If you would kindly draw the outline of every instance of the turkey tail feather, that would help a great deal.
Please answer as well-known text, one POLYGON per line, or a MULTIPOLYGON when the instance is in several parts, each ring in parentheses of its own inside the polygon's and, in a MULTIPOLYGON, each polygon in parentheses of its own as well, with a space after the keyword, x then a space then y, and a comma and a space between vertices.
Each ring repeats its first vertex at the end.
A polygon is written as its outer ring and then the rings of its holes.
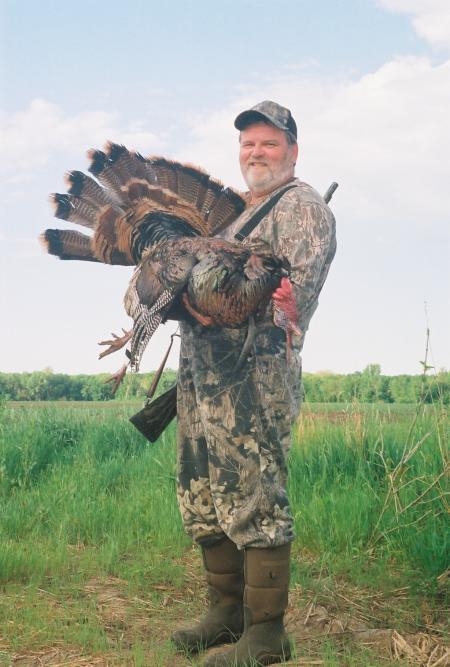
POLYGON ((155 175, 156 180, 160 187, 167 189, 177 193, 181 197, 192 204, 200 211, 201 203, 203 201, 208 183, 210 179, 209 175, 202 169, 189 164, 183 164, 160 157, 153 157, 148 160, 149 167, 155 175))
POLYGON ((148 158, 147 163, 154 173, 158 184, 162 187, 176 193, 196 208, 201 217, 208 222, 208 234, 213 236, 219 228, 223 228, 236 219, 244 209, 246 205, 245 201, 239 193, 229 188, 225 188, 220 181, 211 177, 202 169, 193 165, 174 162, 161 157, 148 158))
POLYGON ((71 230, 48 229, 40 235, 39 240, 49 254, 54 255, 63 260, 77 260, 97 262, 99 261, 92 252, 91 243, 91 237, 79 232, 71 230))
POLYGON ((207 218, 212 235, 225 228, 238 217, 245 207, 245 202, 238 193, 231 189, 222 187, 220 192, 211 204, 211 208, 207 214, 207 218))
POLYGON ((91 162, 88 168, 88 171, 99 180, 101 184, 109 188, 112 193, 117 197, 119 201, 122 201, 122 192, 121 187, 123 183, 110 162, 107 156, 103 151, 92 149, 87 152, 87 155, 91 162))
POLYGON ((106 154, 110 163, 114 168, 121 181, 125 183, 132 178, 138 178, 146 180, 148 175, 145 167, 144 160, 138 153, 129 151, 125 146, 111 142, 107 142, 105 149, 106 154))
POLYGON ((95 229, 98 222, 98 209, 87 200, 82 197, 75 196, 70 194, 54 193, 50 195, 50 200, 54 205, 54 215, 56 218, 82 225, 91 229, 95 229))
POLYGON ((106 189, 101 186, 93 179, 80 171, 73 170, 66 173, 65 178, 68 188, 68 194, 83 198, 99 207, 106 205, 115 205, 115 202, 106 189))

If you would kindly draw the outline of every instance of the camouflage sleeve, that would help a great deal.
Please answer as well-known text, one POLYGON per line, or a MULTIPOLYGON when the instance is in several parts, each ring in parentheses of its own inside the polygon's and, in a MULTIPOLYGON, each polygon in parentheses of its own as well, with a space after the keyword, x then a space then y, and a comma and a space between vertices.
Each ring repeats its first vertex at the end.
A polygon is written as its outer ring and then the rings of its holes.
POLYGON ((305 192, 300 186, 285 194, 274 209, 273 226, 273 250, 276 255, 286 257, 291 265, 291 279, 295 286, 299 311, 300 326, 305 332, 318 301, 318 297, 324 283, 336 249, 335 222, 333 214, 318 193, 311 189, 305 192))

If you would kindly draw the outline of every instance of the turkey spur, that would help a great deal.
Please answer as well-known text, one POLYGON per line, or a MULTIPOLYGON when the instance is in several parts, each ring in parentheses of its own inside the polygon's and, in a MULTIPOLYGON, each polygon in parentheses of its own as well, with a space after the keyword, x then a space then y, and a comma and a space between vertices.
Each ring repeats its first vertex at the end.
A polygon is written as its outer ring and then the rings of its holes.
MULTIPOLYGON (((240 327, 261 315, 270 306, 272 293, 278 289, 277 309, 273 308, 275 324, 285 329, 288 337, 298 332, 296 307, 288 277, 289 267, 286 260, 270 255, 259 255, 242 246, 213 237, 240 215, 246 205, 245 198, 198 168, 159 157, 146 158, 117 144, 108 143, 105 151, 89 150, 91 177, 77 171, 67 172, 68 193, 51 195, 57 218, 89 228, 90 235, 73 230, 47 229, 40 237, 48 253, 65 260, 78 260, 120 265, 137 266, 124 297, 125 310, 133 321, 133 329, 100 344, 109 345, 100 358, 119 349, 129 342, 128 358, 133 370, 138 370, 144 350, 157 327, 168 319, 194 319, 204 326, 240 327)), ((127 363, 115 377, 118 384, 126 369, 127 363)))

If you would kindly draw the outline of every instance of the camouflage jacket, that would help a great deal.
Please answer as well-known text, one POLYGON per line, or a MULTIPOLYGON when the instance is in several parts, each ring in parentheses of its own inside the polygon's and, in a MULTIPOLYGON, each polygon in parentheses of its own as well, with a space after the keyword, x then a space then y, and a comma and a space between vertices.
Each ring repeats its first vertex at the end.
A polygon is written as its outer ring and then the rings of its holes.
MULTIPOLYGON (((291 265, 291 277, 296 293, 299 316, 299 325, 304 335, 318 303, 318 298, 326 278, 336 250, 335 218, 319 193, 306 183, 295 179, 290 183, 298 186, 287 191, 255 228, 241 243, 262 254, 273 254, 280 257, 286 257, 291 265)), ((229 241, 235 241, 234 236, 244 225, 251 216, 274 195, 288 185, 284 184, 272 192, 258 205, 248 206, 241 216, 220 234, 229 241)), ((293 342, 298 351, 304 342, 296 337, 293 342)))

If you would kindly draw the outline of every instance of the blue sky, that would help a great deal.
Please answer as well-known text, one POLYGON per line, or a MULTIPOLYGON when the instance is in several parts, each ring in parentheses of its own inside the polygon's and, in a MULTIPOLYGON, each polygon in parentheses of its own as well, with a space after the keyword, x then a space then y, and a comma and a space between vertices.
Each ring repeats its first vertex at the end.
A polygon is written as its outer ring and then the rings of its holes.
MULTIPOLYGON (((0 296, 2 308, 0 371, 31 371, 51 367, 55 372, 82 373, 111 372, 122 364, 120 354, 98 361, 97 341, 130 324, 121 304, 131 271, 127 268, 65 263, 43 254, 36 240, 43 228, 65 225, 52 218, 47 193, 63 190, 63 173, 69 169, 87 169, 86 150, 112 139, 146 154, 159 154, 201 165, 230 186, 244 188, 237 162, 237 136, 232 123, 236 113, 264 99, 274 99, 290 108, 299 126, 300 158, 296 174, 323 192, 334 179, 340 183, 331 204, 338 224, 338 252, 307 336, 303 355, 305 371, 353 372, 378 362, 385 374, 420 373, 427 325, 431 328, 431 362, 438 368, 450 368, 449 333, 449 289, 450 63, 450 3, 446 0, 233 0, 222 2, 195 0, 166 3, 131 0, 127 3, 0 0, 0 126, 2 215, 0 221, 0 296)), ((165 325, 153 339, 145 355, 142 371, 158 366, 173 327, 165 325)), ((176 367, 176 350, 168 363, 176 367)))

